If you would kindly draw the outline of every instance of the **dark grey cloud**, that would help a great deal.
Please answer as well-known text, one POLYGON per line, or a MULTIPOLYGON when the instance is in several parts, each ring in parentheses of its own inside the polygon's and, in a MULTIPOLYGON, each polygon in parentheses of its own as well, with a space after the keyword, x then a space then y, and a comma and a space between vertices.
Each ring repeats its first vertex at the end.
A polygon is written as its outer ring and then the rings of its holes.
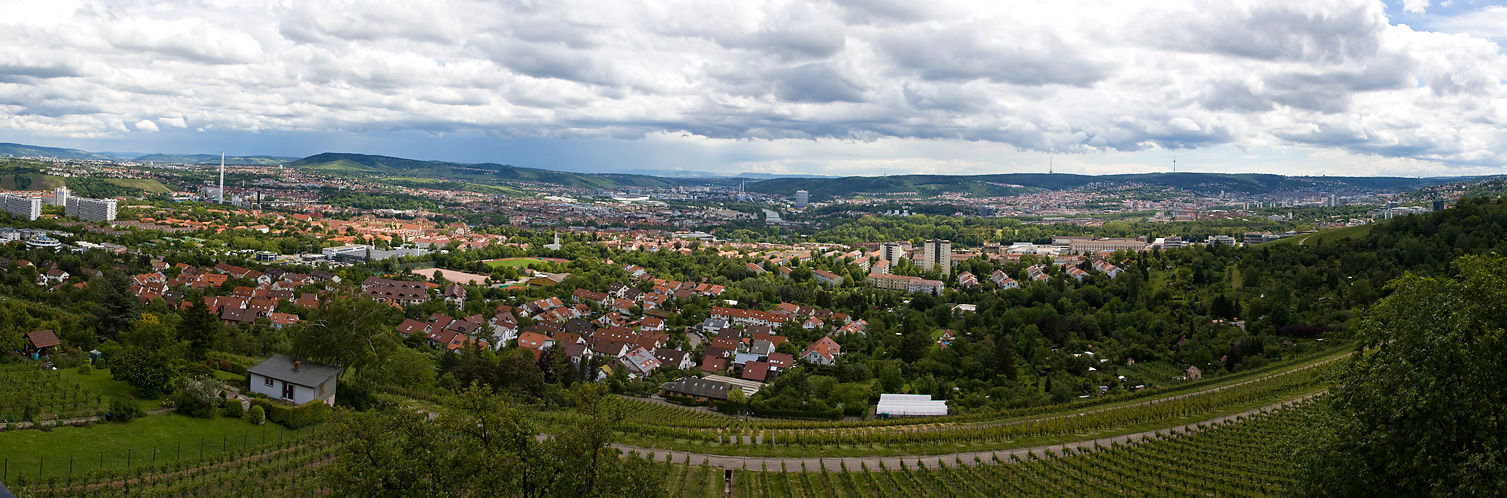
POLYGON ((1258 95, 1243 81, 1220 80, 1210 82, 1199 100, 1200 105, 1207 109, 1218 111, 1230 111, 1246 113, 1271 111, 1274 107, 1272 100, 1258 95))
POLYGON ((782 100, 791 102, 822 103, 844 102, 855 103, 864 102, 863 89, 858 85, 827 64, 809 64, 785 70, 775 84, 775 95, 782 100))

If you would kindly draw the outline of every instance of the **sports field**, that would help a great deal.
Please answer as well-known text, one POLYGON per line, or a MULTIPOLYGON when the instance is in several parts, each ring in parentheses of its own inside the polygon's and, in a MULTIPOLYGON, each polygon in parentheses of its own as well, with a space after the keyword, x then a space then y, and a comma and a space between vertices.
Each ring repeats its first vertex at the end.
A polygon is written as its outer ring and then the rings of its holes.
POLYGON ((508 258, 483 261, 488 265, 495 268, 507 266, 516 267, 527 267, 535 264, 544 263, 560 263, 565 264, 570 262, 570 260, 555 258, 544 258, 521 257, 517 258, 508 258))

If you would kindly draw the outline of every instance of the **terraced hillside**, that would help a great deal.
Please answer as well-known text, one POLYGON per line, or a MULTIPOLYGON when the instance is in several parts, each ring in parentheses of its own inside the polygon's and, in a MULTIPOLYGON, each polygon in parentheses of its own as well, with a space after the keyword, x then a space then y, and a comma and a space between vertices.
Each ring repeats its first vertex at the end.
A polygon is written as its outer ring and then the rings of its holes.
POLYGON ((622 443, 635 449, 685 453, 781 459, 788 458, 936 455, 1009 449, 1114 436, 1203 421, 1311 396, 1327 388, 1332 364, 1345 354, 1331 354, 1304 362, 1214 382, 1191 385, 1183 389, 1150 392, 1111 400, 1016 411, 935 418, 840 422, 824 421, 756 420, 729 417, 701 410, 645 402, 624 426, 622 443))

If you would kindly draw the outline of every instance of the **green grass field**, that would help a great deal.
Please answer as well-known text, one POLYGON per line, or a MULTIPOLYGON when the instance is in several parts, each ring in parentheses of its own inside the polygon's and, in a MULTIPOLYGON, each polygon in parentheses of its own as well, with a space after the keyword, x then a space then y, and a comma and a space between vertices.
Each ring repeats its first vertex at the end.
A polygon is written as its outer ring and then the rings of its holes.
POLYGON ((51 430, 21 430, 0 432, 0 455, 8 472, 7 481, 14 480, 19 471, 33 478, 40 472, 47 476, 67 476, 71 459, 74 473, 101 468, 122 469, 152 464, 154 457, 158 465, 178 459, 197 460, 202 453, 207 458, 225 451, 231 451, 300 434, 270 423, 262 426, 255 426, 242 419, 219 417, 203 419, 166 413, 152 415, 123 424, 106 423, 85 427, 64 427, 51 430))
POLYGON ((522 257, 518 258, 509 258, 497 260, 492 260, 484 262, 489 266, 494 268, 501 267, 529 267, 533 265, 547 263, 546 261, 539 258, 533 258, 522 257))
POLYGON ((140 189, 151 194, 171 192, 172 191, 155 179, 133 179, 107 178, 107 182, 124 187, 140 189))
MULTIPOLYGON (((110 399, 121 397, 137 398, 133 388, 124 382, 112 379, 108 369, 96 369, 89 375, 81 375, 74 369, 60 369, 59 372, 64 379, 78 382, 85 387, 98 392, 104 397, 107 406, 110 399)), ((160 408, 160 402, 156 400, 149 400, 135 399, 144 411, 160 408)))
POLYGON ((1293 237, 1272 242, 1268 244, 1290 244, 1307 246, 1337 241, 1346 238, 1363 238, 1368 235, 1372 228, 1372 224, 1358 225, 1358 226, 1324 230, 1312 234, 1293 237))

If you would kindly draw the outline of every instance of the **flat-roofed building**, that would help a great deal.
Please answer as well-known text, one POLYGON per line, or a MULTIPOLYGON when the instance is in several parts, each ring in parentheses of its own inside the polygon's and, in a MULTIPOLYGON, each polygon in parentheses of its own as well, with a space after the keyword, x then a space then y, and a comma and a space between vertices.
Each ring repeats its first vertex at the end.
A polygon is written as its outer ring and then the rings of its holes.
POLYGON ((113 199, 96 199, 77 197, 71 197, 67 200, 66 215, 89 221, 114 221, 117 213, 117 201, 113 199))
POLYGON ((0 194, 0 207, 14 216, 29 221, 38 219, 41 214, 41 199, 27 196, 12 194, 0 194))
POLYGON ((923 255, 923 268, 927 271, 939 271, 941 275, 945 277, 950 275, 952 262, 951 253, 951 244, 949 240, 934 239, 925 241, 923 255))

